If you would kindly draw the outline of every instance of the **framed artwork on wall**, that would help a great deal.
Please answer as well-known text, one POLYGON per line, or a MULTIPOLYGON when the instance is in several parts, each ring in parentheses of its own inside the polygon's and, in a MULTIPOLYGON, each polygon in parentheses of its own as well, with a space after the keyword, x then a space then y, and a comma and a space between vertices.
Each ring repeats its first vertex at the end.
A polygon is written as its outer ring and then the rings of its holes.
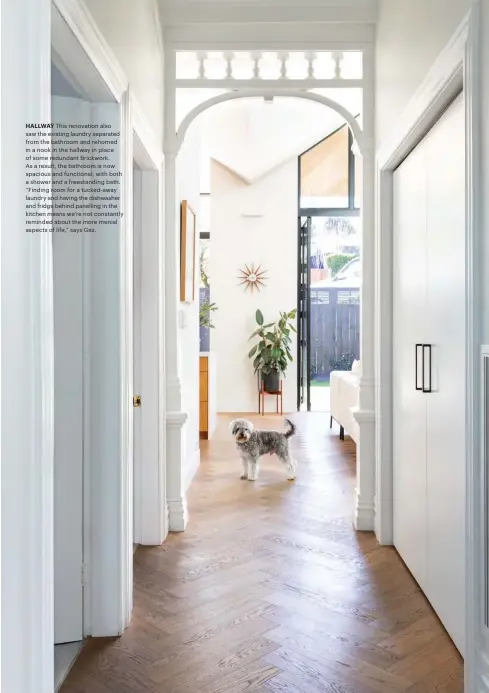
POLYGON ((192 209, 185 199, 181 204, 181 235, 180 258, 180 298, 181 302, 192 303, 195 299, 196 247, 196 216, 192 209))

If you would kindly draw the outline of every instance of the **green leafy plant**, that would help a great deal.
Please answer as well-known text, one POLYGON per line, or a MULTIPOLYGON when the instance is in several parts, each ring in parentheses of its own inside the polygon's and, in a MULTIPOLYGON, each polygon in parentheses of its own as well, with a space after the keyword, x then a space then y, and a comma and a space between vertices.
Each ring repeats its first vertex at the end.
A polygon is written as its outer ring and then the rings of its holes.
POLYGON ((214 329, 215 326, 211 323, 211 313, 219 309, 215 303, 211 303, 208 299, 202 302, 200 307, 199 318, 199 323, 200 327, 202 327, 214 329))
POLYGON ((205 288, 209 288, 208 262, 207 249, 206 247, 203 247, 200 252, 199 259, 199 267, 201 283, 205 288))
POLYGON ((330 363, 330 367, 332 371, 350 371, 354 360, 355 360, 355 354, 351 353, 345 353, 339 356, 341 357, 331 359, 330 363))
POLYGON ((349 261, 353 259, 354 255, 346 254, 332 254, 327 257, 327 267, 331 270, 332 276, 335 276, 349 261))
POLYGON ((248 355, 252 359, 255 373, 259 371, 265 375, 275 370, 285 375, 289 364, 293 359, 290 347, 292 340, 290 336, 290 332, 297 332, 292 322, 296 316, 297 309, 287 312, 280 312, 280 317, 276 322, 264 324, 264 317, 261 311, 257 309, 255 317, 258 326, 252 334, 249 339, 258 338, 258 343, 253 346, 248 355))

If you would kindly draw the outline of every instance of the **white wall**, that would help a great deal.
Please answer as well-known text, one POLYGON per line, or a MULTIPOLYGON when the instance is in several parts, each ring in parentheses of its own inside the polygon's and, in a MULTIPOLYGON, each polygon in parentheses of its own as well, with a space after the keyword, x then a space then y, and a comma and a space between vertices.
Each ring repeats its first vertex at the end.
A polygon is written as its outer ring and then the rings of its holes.
POLYGON ((162 40, 157 19, 157 0, 91 0, 84 0, 87 7, 124 71, 136 97, 161 146, 163 140, 163 53, 162 40))
MULTIPOLYGON (((189 484, 196 470, 199 460, 199 324, 198 276, 198 270, 196 276, 196 301, 192 304, 180 303, 180 309, 184 317, 184 327, 180 329, 180 337, 179 344, 181 360, 181 367, 183 410, 187 412, 188 417, 185 427, 185 468, 183 472, 183 476, 189 484)), ((198 128, 192 127, 188 132, 177 160, 177 199, 179 204, 182 200, 187 200, 196 215, 198 234, 199 214, 200 174, 200 141, 198 128)), ((180 212, 178 208, 178 225, 180 222, 180 212)), ((198 243, 197 245, 197 261, 198 259, 198 243)))
POLYGON ((448 42, 470 7, 472 0, 382 0, 379 4, 379 17, 377 29, 376 58, 376 134, 378 147, 386 137, 409 100, 422 82, 427 72, 438 55, 448 42))
MULTIPOLYGON (((217 407, 219 412, 257 412, 257 380, 248 353, 252 345, 248 340, 255 327, 255 312, 260 307, 268 323, 277 318, 280 310, 287 311, 297 306, 297 158, 293 157, 265 177, 250 185, 216 162, 212 162, 211 175, 211 238, 210 261, 211 297, 220 309, 214 313, 215 329, 211 336, 211 349, 216 354, 217 368, 217 407), (260 293, 247 291, 238 284, 239 269, 253 262, 268 271, 266 284, 260 293), (262 214, 256 218, 246 218, 242 214, 262 214)), ((295 412, 297 395, 296 346, 294 339, 293 347, 294 363, 290 366, 284 384, 284 412, 295 412)), ((267 397, 267 409, 275 412, 275 398, 267 397)))

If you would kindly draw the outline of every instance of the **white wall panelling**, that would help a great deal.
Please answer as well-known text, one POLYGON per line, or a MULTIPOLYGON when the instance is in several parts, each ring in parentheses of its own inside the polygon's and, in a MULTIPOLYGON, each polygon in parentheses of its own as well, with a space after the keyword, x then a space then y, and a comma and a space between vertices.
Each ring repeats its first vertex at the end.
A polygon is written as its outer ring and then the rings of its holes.
POLYGON ((407 158, 394 173, 393 334, 393 386, 394 544, 425 593, 463 656, 465 651, 465 417, 465 370, 465 123, 464 99, 460 95, 407 158))
POLYGON ((376 474, 376 533, 381 543, 392 544, 392 394, 392 227, 393 223, 392 180, 393 171, 418 142, 463 86, 465 99, 466 150, 466 343, 465 388, 467 509, 466 514, 466 538, 467 544, 465 689, 467 693, 484 690, 480 637, 480 620, 482 611, 481 572, 479 545, 482 520, 478 497, 480 462, 476 441, 480 440, 478 417, 473 414, 479 410, 479 360, 480 302, 478 264, 475 260, 480 242, 478 221, 481 213, 480 187, 479 116, 479 8, 477 2, 433 65, 422 84, 408 104, 378 153, 376 170, 377 190, 376 256, 379 269, 376 282, 376 344, 376 412, 377 469, 376 474))

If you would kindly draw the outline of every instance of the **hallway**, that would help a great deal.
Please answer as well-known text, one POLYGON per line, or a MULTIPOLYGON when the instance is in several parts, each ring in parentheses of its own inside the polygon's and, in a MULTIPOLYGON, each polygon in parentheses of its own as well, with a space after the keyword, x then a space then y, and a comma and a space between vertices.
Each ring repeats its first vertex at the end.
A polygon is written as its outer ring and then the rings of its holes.
MULTIPOLYGON (((230 417, 221 416, 213 441, 202 441, 202 464, 189 493, 190 521, 186 533, 170 535, 161 548, 138 548, 135 557, 135 607, 131 625, 120 639, 89 641, 62 688, 62 693, 269 693, 401 693, 463 693, 463 662, 421 592, 392 547, 379 548, 372 534, 355 534, 350 521, 355 478, 354 447, 348 440, 343 443, 329 429, 329 418, 324 414, 297 414, 298 434, 290 443, 298 463, 298 479, 290 484, 275 458, 264 459, 258 482, 241 482, 239 459, 227 426, 230 417)), ((258 426, 281 427, 282 423, 277 417, 253 417, 258 426)))

